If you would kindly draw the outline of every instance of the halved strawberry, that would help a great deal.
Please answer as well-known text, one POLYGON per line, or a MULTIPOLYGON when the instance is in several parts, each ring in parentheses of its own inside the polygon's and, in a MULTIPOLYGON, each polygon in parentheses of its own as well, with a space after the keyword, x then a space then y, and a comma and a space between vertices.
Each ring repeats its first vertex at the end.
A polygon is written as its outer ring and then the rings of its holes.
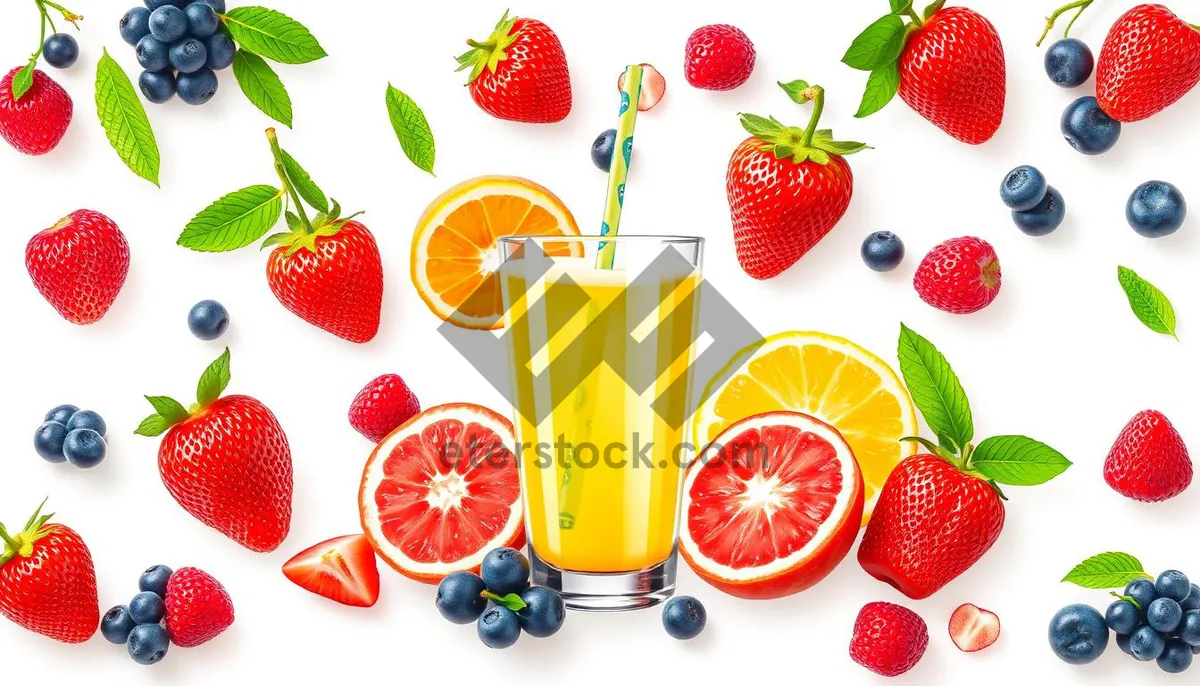
MULTIPOLYGON (((659 71, 649 64, 643 63, 644 74, 637 106, 638 111, 643 112, 652 108, 665 96, 666 86, 665 79, 659 71)), ((617 87, 619 91, 624 89, 625 74, 623 70, 618 78, 617 87)))
POLYGON ((304 589, 343 604, 358 607, 372 607, 379 597, 380 580, 374 551, 365 535, 358 534, 334 538, 315 545, 294 556, 283 565, 283 573, 290 580, 304 589))
POLYGON ((963 652, 976 652, 992 645, 998 639, 1000 632, 1000 623, 997 614, 968 603, 958 607, 951 616, 949 623, 949 634, 955 645, 963 652))

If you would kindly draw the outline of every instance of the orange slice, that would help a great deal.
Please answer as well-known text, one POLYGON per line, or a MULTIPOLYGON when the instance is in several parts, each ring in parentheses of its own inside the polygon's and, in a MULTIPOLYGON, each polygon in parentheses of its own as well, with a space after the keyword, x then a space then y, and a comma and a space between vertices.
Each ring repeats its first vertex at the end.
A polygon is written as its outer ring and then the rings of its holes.
MULTIPOLYGON (((496 275, 500 262, 498 238, 513 235, 579 235, 578 227, 571 213, 551 191, 527 179, 502 176, 484 176, 465 181, 449 189, 432 202, 420 218, 414 233, 411 256, 412 280, 420 296, 436 315, 459 326, 475 329, 495 329, 501 327, 503 314, 499 280, 496 275)), ((583 247, 576 242, 545 245, 548 255, 583 257, 583 247)))

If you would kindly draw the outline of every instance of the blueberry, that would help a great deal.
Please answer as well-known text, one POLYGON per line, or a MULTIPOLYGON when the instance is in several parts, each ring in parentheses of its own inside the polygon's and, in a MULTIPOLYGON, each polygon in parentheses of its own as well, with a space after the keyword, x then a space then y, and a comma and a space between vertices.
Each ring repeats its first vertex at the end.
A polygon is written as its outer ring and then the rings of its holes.
POLYGON ((1154 583, 1148 579, 1141 578, 1130 582, 1123 591, 1123 595, 1131 598, 1135 601, 1137 605, 1144 609, 1148 607, 1150 603, 1158 597, 1156 592, 1154 583))
POLYGON ((1082 85, 1091 75, 1094 65, 1094 57, 1089 47, 1082 40, 1071 38, 1065 38, 1052 44, 1046 53, 1044 60, 1045 69, 1052 82, 1060 86, 1071 88, 1082 85))
POLYGON ((1186 612, 1191 610, 1200 609, 1200 586, 1193 583, 1190 588, 1191 589, 1189 594, 1185 600, 1181 601, 1181 607, 1186 612))
POLYGON ((123 16, 119 23, 119 31, 123 40, 131 46, 136 46, 139 41, 149 33, 148 21, 150 14, 150 10, 144 7, 134 7, 123 16))
POLYGON ((114 644, 125 644, 131 631, 137 624, 133 619, 127 606, 121 605, 112 608, 105 613, 101 620, 100 630, 105 639, 114 644))
POLYGON ((150 102, 160 104, 165 102, 175 95, 176 89, 176 79, 175 72, 169 68, 159 71, 144 71, 139 75, 138 84, 145 98, 150 102))
POLYGON ((131 630, 128 640, 128 650, 132 659, 139 664, 150 665, 160 662, 167 653, 170 643, 166 630, 159 624, 141 624, 131 630))
POLYGON ((58 406, 51 410, 45 415, 44 420, 48 422, 52 421, 60 423, 65 425, 75 413, 80 409, 74 405, 66 404, 58 406))
POLYGON ((492 550, 485 557, 481 565, 481 576, 488 590, 497 595, 502 596, 512 593, 519 593, 528 587, 529 583, 530 565, 524 554, 512 548, 505 547, 492 550))
POLYGON ((451 574, 442 579, 438 586, 436 600, 436 605, 443 618, 457 624, 467 624, 477 620, 487 607, 487 600, 480 595, 486 587, 482 579, 472 572, 459 571, 451 574))
POLYGON ((1098 611, 1087 605, 1075 604, 1064 607, 1056 613, 1049 624, 1048 637, 1052 649, 1059 658, 1068 663, 1079 665, 1090 663, 1099 657, 1107 647, 1109 630, 1103 618, 1098 611))
POLYGON ((1154 660, 1162 654, 1165 647, 1165 641, 1162 635, 1149 626, 1141 626, 1130 635, 1130 652, 1135 659, 1142 661, 1149 661, 1154 660))
POLYGON ((173 572, 172 569, 164 565, 154 565, 143 572, 139 579, 138 586, 140 591, 144 591, 154 593, 165 598, 167 584, 173 572))
POLYGON ((79 56, 79 48, 77 42, 72 36, 62 33, 55 33, 45 40, 42 55, 50 66, 61 69, 67 68, 73 65, 79 56))
POLYGON ((172 67, 184 74, 188 74, 203 68, 207 61, 207 51, 202 41, 195 38, 188 38, 171 46, 169 50, 169 60, 172 67))
POLYGON ((189 74, 179 74, 177 78, 177 92, 181 100, 190 105, 201 105, 209 101, 217 91, 218 83, 216 75, 211 69, 202 68, 197 71, 189 74))
POLYGON ((1115 637, 1115 641, 1119 649, 1123 652, 1129 655, 1132 655, 1130 644, 1131 634, 1117 634, 1115 637))
POLYGON ((168 4, 153 10, 149 18, 148 23, 152 36, 165 43, 172 43, 183 37, 187 31, 188 27, 187 17, 180 8, 172 4, 168 4))
POLYGON ((696 598, 689 596, 678 596, 671 599, 665 604, 662 615, 662 623, 668 634, 674 638, 681 640, 686 640, 694 638, 702 632, 706 623, 706 612, 704 607, 696 598))
POLYGON ((1001 198, 1005 205, 1014 210, 1024 211, 1032 209, 1042 202, 1048 189, 1048 185, 1044 176, 1037 168, 1027 165, 1023 165, 1013 169, 1005 176, 1000 189, 1001 198))
POLYGON ((135 48, 135 54, 138 62, 146 71, 161 71, 166 69, 170 66, 169 59, 169 51, 166 44, 151 35, 147 35, 140 39, 135 48))
POLYGON ((73 415, 67 423, 68 430, 82 429, 84 428, 93 429, 103 437, 106 435, 106 424, 102 417, 96 412, 88 410, 81 410, 73 415))
POLYGON ((1064 112, 1061 119, 1061 130, 1066 140, 1078 151, 1087 155, 1096 155, 1106 152, 1116 144, 1121 132, 1121 123, 1113 119, 1101 109, 1094 96, 1084 96, 1071 103, 1064 112))
POLYGON ((616 142, 616 129, 608 129, 600 134, 595 140, 591 147, 591 154, 592 160, 596 167, 605 172, 609 171, 611 166, 612 158, 616 142))
POLYGON ((217 70, 227 69, 232 63, 237 49, 230 37, 223 33, 217 33, 205 40, 207 56, 206 68, 217 70))
POLYGON ((67 461, 79 468, 91 468, 97 465, 104 459, 106 452, 106 444, 104 439, 96 430, 84 428, 70 431, 64 440, 63 453, 67 461))
POLYGON ((1200 610, 1189 610, 1184 613, 1183 620, 1177 628, 1179 638, 1191 646, 1200 646, 1200 610))
POLYGON ((1191 666, 1193 659, 1192 647, 1176 639, 1167 642, 1164 650, 1157 660, 1157 664, 1162 671, 1169 673, 1181 673, 1185 671, 1191 666))
POLYGON ((188 326, 193 335, 202 340, 214 340, 224 334, 229 324, 229 314, 224 306, 213 300, 202 300, 192 307, 188 315, 188 326))
POLYGON ((1012 218, 1017 227, 1026 235, 1038 237, 1047 235, 1057 229, 1065 218, 1065 201, 1059 191, 1053 187, 1048 187, 1044 197, 1040 203, 1030 210, 1024 211, 1012 211, 1012 218))
POLYGON ((226 4, 225 0, 198 0, 198 1, 208 5, 217 13, 222 14, 226 12, 226 4))
POLYGON ((213 35, 219 29, 220 21, 213 7, 203 2, 191 2, 184 10, 188 25, 188 34, 196 38, 206 38, 213 35))
POLYGON ((565 619, 565 605, 560 595, 551 588, 540 586, 532 586, 519 594, 526 606, 517 613, 520 624, 524 631, 532 636, 540 638, 551 636, 561 628, 565 619))
POLYGON ((1128 635, 1136 629, 1141 619, 1141 612, 1134 604, 1126 600, 1117 600, 1108 607, 1105 616, 1106 623, 1117 635, 1128 635))
POLYGON ((1159 597, 1147 606, 1146 611, 1147 623, 1154 629, 1162 633, 1174 632, 1182 621, 1183 613, 1178 602, 1168 597, 1159 597))
POLYGON ((1183 602, 1191 593, 1192 585, 1188 578, 1183 572, 1176 570, 1168 570, 1161 573, 1155 581, 1155 590, 1159 597, 1168 598, 1178 602, 1183 602))
POLYGON ((860 251, 861 256, 866 265, 871 269, 878 272, 884 272, 893 270, 902 262, 905 255, 904 245, 900 238, 890 231, 877 231, 867 236, 862 245, 860 251))
POLYGON ((155 592, 143 591, 134 596, 129 605, 129 614, 137 624, 155 624, 163 620, 165 612, 165 605, 161 596, 155 592))
POLYGON ((1156 238, 1169 235, 1177 231, 1183 224, 1187 213, 1186 201, 1178 188, 1169 183, 1161 181, 1149 181, 1138 186, 1130 197, 1126 207, 1126 218, 1132 228, 1140 235, 1150 238, 1156 238))
POLYGON ((63 463, 66 459, 63 453, 63 447, 68 431, 66 426, 58 422, 46 422, 39 427, 35 433, 34 440, 35 451, 46 461, 54 463, 63 463))
POLYGON ((490 648, 503 649, 515 644, 520 636, 521 630, 519 619, 515 613, 502 606, 491 606, 479 618, 477 622, 477 633, 481 641, 490 648))
POLYGON ((164 6, 172 5, 181 8, 186 4, 186 0, 144 0, 144 3, 149 10, 152 11, 164 6))

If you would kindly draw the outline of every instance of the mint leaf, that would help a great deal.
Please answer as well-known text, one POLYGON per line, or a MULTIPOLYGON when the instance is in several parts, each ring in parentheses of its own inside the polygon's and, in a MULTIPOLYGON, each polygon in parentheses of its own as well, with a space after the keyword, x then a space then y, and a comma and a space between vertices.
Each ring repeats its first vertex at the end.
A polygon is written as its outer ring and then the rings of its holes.
POLYGON ((95 102, 99 119, 110 143, 126 166, 136 174, 158 186, 159 182, 160 155, 154 133, 144 108, 127 75, 116 61, 105 50, 97 65, 95 84, 95 102))
POLYGON ((146 398, 154 408, 159 416, 161 416, 170 426, 186 419, 190 416, 188 410, 180 403, 172 398, 165 396, 146 396, 146 398))
POLYGON ((913 0, 890 0, 890 6, 893 13, 898 15, 903 14, 910 10, 913 5, 913 0))
POLYGON ((900 76, 898 62, 892 62, 873 69, 869 76, 864 94, 858 110, 855 115, 856 118, 864 118, 882 109, 894 98, 898 91, 900 76))
POLYGON ((314 208, 323 213, 329 213, 329 202, 323 191, 317 186, 308 173, 286 150, 281 150, 285 172, 293 186, 304 201, 314 208))
POLYGON ((974 426, 968 399, 957 377, 943 355, 926 339, 902 324, 898 348, 898 355, 901 371, 908 389, 926 422, 938 437, 941 444, 951 440, 957 449, 965 447, 973 438, 974 426))
POLYGON ((14 101, 18 100, 33 86, 34 71, 36 63, 36 59, 32 59, 12 78, 11 85, 12 95, 14 101))
POLYGON ((1136 558, 1129 554, 1117 552, 1106 552, 1091 557, 1074 567, 1062 580, 1088 589, 1107 589, 1124 588, 1129 582, 1141 578, 1153 578, 1143 570, 1142 563, 1136 558))
POLYGON ((237 82, 249 101, 269 117, 291 128, 293 113, 290 97, 284 85, 274 70, 259 56, 244 49, 235 53, 232 68, 237 82))
POLYGON ((282 191, 266 184, 248 187, 223 196, 196 215, 187 225, 177 241, 183 247, 202 252, 224 252, 247 246, 261 237, 278 222, 282 212, 282 191))
POLYGON ((433 175, 435 155, 435 143, 431 130, 424 114, 418 105, 407 95, 389 84, 386 93, 386 102, 390 120, 395 133, 405 154, 415 166, 433 175))
POLYGON ((231 379, 230 366, 230 352, 227 347, 220 356, 206 368, 199 381, 197 389, 197 402, 202 407, 206 407, 219 398, 228 385, 231 379))
POLYGON ((150 437, 156 437, 167 431, 173 425, 162 416, 156 413, 144 419, 139 425, 134 433, 138 435, 150 437))
POLYGON ((510 593, 503 596, 500 596, 489 591, 485 590, 481 595, 496 604, 504 607, 514 612, 524 609, 527 605, 519 595, 515 593, 510 593))
POLYGON ((248 6, 234 8, 224 15, 224 23, 234 41, 243 49, 265 58, 285 64, 301 64, 321 59, 327 55, 317 40, 305 26, 280 12, 262 7, 248 6))
POLYGON ((905 43, 906 31, 904 21, 895 14, 888 14, 874 22, 855 39, 842 59, 843 63, 853 68, 866 71, 871 71, 887 64, 898 60, 905 43))
POLYGON ((1038 441, 1022 436, 999 436, 986 439, 980 443, 971 454, 969 466, 991 480, 1003 485, 1026 486, 1038 485, 1053 479, 1071 466, 1071 462, 1056 450, 1038 441))
POLYGON ((1119 282, 1127 297, 1132 310, 1139 320, 1152 331, 1178 338, 1176 331, 1176 315, 1172 304, 1162 291, 1141 277, 1136 272, 1120 265, 1118 271, 1119 282))

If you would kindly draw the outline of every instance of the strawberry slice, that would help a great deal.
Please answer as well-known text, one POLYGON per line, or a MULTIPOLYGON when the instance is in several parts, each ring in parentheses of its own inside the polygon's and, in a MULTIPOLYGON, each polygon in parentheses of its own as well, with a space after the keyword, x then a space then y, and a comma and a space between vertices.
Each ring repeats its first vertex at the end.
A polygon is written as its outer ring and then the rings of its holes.
POLYGON ((1000 623, 997 614, 968 603, 957 608, 952 615, 949 622, 949 634, 955 645, 963 652, 976 652, 991 646, 998 639, 1000 632, 1000 623))
MULTIPOLYGON (((643 62, 644 73, 642 85, 637 108, 639 112, 644 112, 654 107, 665 95, 666 85, 665 79, 660 72, 651 65, 643 62)), ((624 89, 625 72, 623 70, 618 78, 617 87, 619 91, 624 89)))
POLYGON ((360 534, 338 537, 317 544, 299 553, 284 564, 283 573, 289 580, 309 591, 346 605, 360 607, 372 607, 378 599, 380 583, 374 550, 365 536, 360 534))

